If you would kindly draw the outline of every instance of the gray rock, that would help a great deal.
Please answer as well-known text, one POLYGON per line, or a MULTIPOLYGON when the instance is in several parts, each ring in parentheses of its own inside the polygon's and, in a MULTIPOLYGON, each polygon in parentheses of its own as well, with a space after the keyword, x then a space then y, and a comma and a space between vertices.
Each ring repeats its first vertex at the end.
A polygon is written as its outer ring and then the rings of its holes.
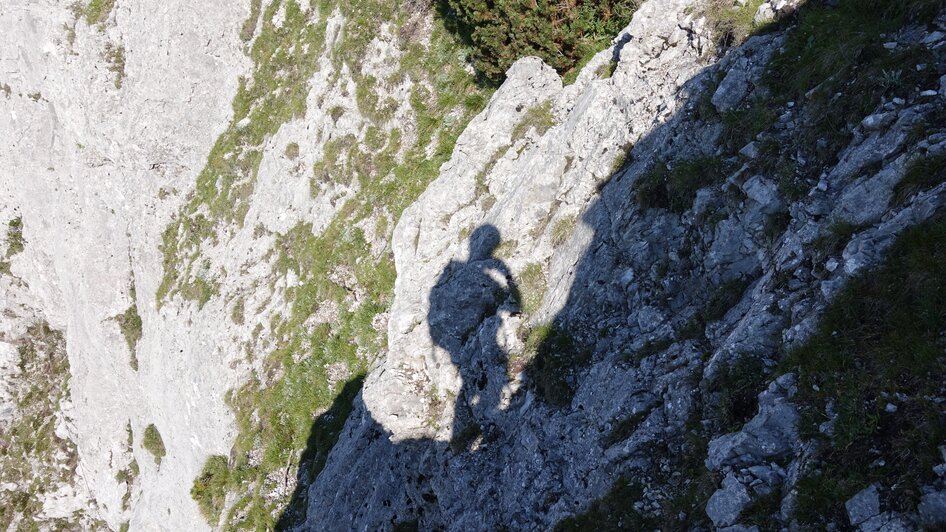
POLYGON ((782 386, 777 382, 772 383, 767 390, 759 395, 759 413, 748 422, 740 431, 719 437, 710 442, 706 464, 708 469, 715 471, 730 465, 757 464, 769 458, 784 455, 792 450, 798 439, 797 427, 798 417, 797 409, 788 400, 794 386, 792 373, 783 376, 782 386))
POLYGON ((845 507, 851 524, 857 526, 871 518, 880 515, 880 506, 879 493, 876 485, 872 485, 858 493, 845 503, 845 507))
POLYGON ((746 488, 731 474, 726 476, 722 482, 722 488, 716 491, 710 498, 706 507, 706 513, 716 527, 722 527, 732 525, 738 520, 740 514, 751 501, 746 488))
POLYGON ((859 532, 915 532, 916 528, 907 520, 902 516, 892 512, 884 512, 883 514, 877 515, 861 523, 858 527, 859 532))
POLYGON ((946 491, 934 491, 923 495, 917 509, 922 523, 928 526, 939 526, 946 525, 946 491))

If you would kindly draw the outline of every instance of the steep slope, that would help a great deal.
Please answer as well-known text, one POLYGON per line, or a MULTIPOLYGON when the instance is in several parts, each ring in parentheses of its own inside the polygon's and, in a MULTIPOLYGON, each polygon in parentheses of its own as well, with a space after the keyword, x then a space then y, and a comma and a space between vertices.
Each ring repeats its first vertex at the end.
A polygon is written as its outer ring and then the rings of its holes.
POLYGON ((837 2, 656 0, 590 3, 540 24, 505 3, 504 19, 487 17, 477 1, 290 0, 180 3, 92 0, 74 3, 13 1, 0 6, 0 248, 0 525, 92 529, 547 529, 791 527, 932 527, 946 519, 942 334, 946 121, 946 19, 942 0, 837 2), (530 56, 515 62, 498 90, 485 83, 483 64, 504 65, 529 51, 545 31, 575 49, 540 51, 559 71, 530 56), (493 23, 542 25, 493 58, 493 23), (590 9, 609 11, 595 24, 590 9))
MULTIPOLYGON (((845 444, 809 434, 791 397, 812 397, 796 383, 834 382, 803 358, 779 363, 813 334, 822 312, 851 278, 879 263, 899 232, 937 216, 943 204, 943 23, 937 3, 876 3, 874 12, 853 5, 808 6, 796 29, 753 37, 714 66, 704 64, 711 41, 691 1, 654 0, 643 5, 616 45, 593 59, 571 87, 562 88, 555 73, 534 59, 523 59, 464 134, 441 175, 403 215, 393 235, 398 275, 389 328, 389 354, 371 374, 327 466, 309 489, 304 528, 483 528, 544 529, 575 513, 590 512, 561 526, 685 527, 754 524, 847 525, 844 502, 876 477, 884 493, 903 489, 889 474, 841 473, 840 489, 823 494, 819 470, 833 459, 817 449, 845 444)), ((932 432, 892 446, 888 452, 930 457, 910 467, 910 498, 868 515, 875 525, 897 522, 910 529, 929 518, 943 495, 934 471, 944 419, 941 351, 910 380, 924 383, 924 393, 889 381, 902 401, 926 403, 924 414, 906 423, 932 432)), ((836 418, 835 403, 805 406, 828 421, 836 418)), ((868 395, 849 405, 870 416, 878 398, 868 395)), ((862 426, 860 436, 880 443, 882 425, 862 426)), ((757 17, 793 7, 783 2, 760 6, 757 17)), ((912 233, 938 235, 937 224, 912 233)), ((863 290, 844 297, 866 300, 863 290)))

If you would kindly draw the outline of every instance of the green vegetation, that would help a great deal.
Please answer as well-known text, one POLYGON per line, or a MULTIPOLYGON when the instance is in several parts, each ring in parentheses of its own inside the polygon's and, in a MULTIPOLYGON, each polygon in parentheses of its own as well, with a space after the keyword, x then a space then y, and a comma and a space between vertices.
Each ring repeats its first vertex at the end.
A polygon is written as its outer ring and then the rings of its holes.
POLYGON ((837 296, 825 312, 817 331, 804 346, 789 354, 781 369, 799 374, 797 403, 802 409, 801 430, 806 437, 824 440, 819 466, 798 484, 798 518, 805 524, 816 528, 832 520, 844 523, 843 504, 851 496, 875 481, 891 489, 890 508, 896 511, 913 510, 919 495, 919 487, 933 481, 932 467, 941 461, 936 446, 946 440, 946 412, 932 398, 942 396, 946 373, 944 346, 946 315, 946 219, 940 217, 904 232, 888 252, 885 264, 852 280, 837 296), (831 402, 836 413, 832 438, 824 436, 818 427, 829 418, 825 411, 831 402), (883 458, 884 463, 865 468, 865 456, 883 458), (898 407, 894 414, 885 410, 889 402, 898 407))
POLYGON ((616 70, 618 65, 618 61, 612 59, 607 63, 601 65, 596 71, 597 76, 602 79, 611 78, 616 70))
MULTIPOLYGON (((324 467, 329 453, 335 445, 353 408, 354 401, 363 386, 364 375, 360 374, 346 382, 328 409, 315 420, 311 425, 305 449, 300 457, 300 469, 298 475, 302 482, 301 486, 304 487, 318 476, 324 467)), ((294 498, 290 507, 284 512, 284 516, 292 516, 296 519, 304 518, 308 506, 304 492, 294 498)))
POLYGON ((47 323, 41 322, 30 326, 17 344, 19 372, 31 378, 14 380, 7 389, 16 413, 9 423, 0 428, 0 477, 18 488, 0 492, 0 528, 5 530, 20 529, 44 529, 71 530, 84 528, 79 524, 88 516, 79 514, 70 519, 51 519, 44 517, 42 495, 60 483, 73 483, 78 456, 75 444, 56 435, 60 404, 69 397, 68 387, 69 367, 64 336, 61 332, 50 329, 47 323))
POLYGON ((125 76, 125 50, 123 46, 115 46, 108 42, 105 49, 104 58, 109 65, 108 70, 115 74, 114 85, 116 89, 121 89, 125 76))
POLYGON ((602 445, 607 448, 628 439, 634 432, 643 420, 646 419, 650 412, 648 411, 642 411, 631 415, 621 420, 613 426, 611 431, 602 439, 602 445))
POLYGON ((559 325, 551 323, 535 327, 528 332, 523 355, 519 359, 510 359, 511 367, 510 373, 518 373, 517 367, 526 367, 529 387, 536 393, 538 398, 553 406, 564 407, 570 403, 577 389, 576 379, 577 373, 591 361, 591 351, 578 343, 566 329, 559 325))
POLYGON ((734 0, 710 0, 703 9, 703 14, 707 19, 707 23, 713 35, 713 41, 717 51, 722 51, 741 44, 749 37, 763 28, 754 22, 754 16, 765 0, 752 0, 744 1, 741 6, 734 0))
POLYGON ((679 332, 681 339, 697 339, 703 337, 706 326, 724 317, 727 312, 741 300, 745 291, 751 283, 749 279, 740 278, 725 282, 716 288, 710 296, 702 309, 692 316, 679 332))
POLYGON ((142 336, 142 321, 137 309, 137 299, 135 286, 133 282, 129 291, 132 302, 128 309, 122 314, 115 317, 118 322, 121 331, 126 340, 129 349, 130 357, 130 364, 133 370, 138 371, 138 362, 136 354, 137 345, 142 336))
POLYGON ((146 427, 143 437, 142 443, 143 447, 151 453, 154 457, 156 464, 160 465, 162 459, 166 454, 166 449, 162 438, 157 428, 154 424, 151 424, 146 427))
MULTIPOLYGON (((116 475, 116 481, 125 484, 125 493, 122 498, 122 510, 129 510, 131 506, 131 500, 134 484, 140 473, 140 469, 136 459, 134 457, 126 467, 118 471, 116 475)), ((125 445, 125 452, 129 454, 133 454, 134 435, 130 420, 126 426, 127 439, 125 445)))
MULTIPOLYGON (((160 303, 175 294, 204 303, 217 291, 215 266, 201 258, 209 247, 224 245, 232 227, 242 225, 266 141, 287 121, 305 114, 309 82, 324 52, 336 68, 325 76, 338 81, 343 68, 354 77, 358 107, 373 123, 366 128, 363 139, 352 136, 325 142, 322 160, 313 166, 312 191, 317 194, 326 183, 357 185, 355 196, 342 205, 336 218, 317 236, 309 224, 301 224, 276 237, 274 276, 298 274, 299 284, 284 291, 291 310, 256 328, 254 335, 271 337, 274 347, 262 356, 262 368, 246 385, 228 394, 228 402, 235 414, 238 430, 227 475, 217 466, 212 485, 233 496, 233 506, 221 510, 224 529, 272 529, 287 500, 268 497, 287 468, 299 467, 303 482, 318 473, 350 410, 360 376, 386 346, 386 332, 376 319, 390 307, 395 275, 392 252, 373 253, 364 229, 394 223, 435 177, 452 152, 459 135, 488 99, 489 91, 479 88, 462 61, 463 49, 454 36, 436 18, 428 41, 405 41, 399 67, 390 79, 374 80, 361 71, 366 50, 381 24, 392 23, 395 34, 408 17, 407 7, 378 0, 324 1, 304 13, 294 0, 276 0, 243 28, 260 28, 248 52, 255 65, 252 79, 244 80, 235 101, 233 122, 217 141, 198 180, 196 193, 164 234, 165 277, 156 297, 160 303), (378 97, 377 89, 407 80, 416 82, 410 101, 417 130, 410 143, 385 123, 392 110, 391 100, 378 97), (323 47, 326 18, 336 8, 347 20, 343 36, 330 50, 323 47), (339 310, 333 322, 312 327, 306 320, 326 304, 339 310), (283 8, 286 19, 278 29, 272 19, 283 8), (330 380, 330 373, 348 375, 330 380)), ((251 318, 242 298, 233 303, 231 318, 237 323, 251 318)), ((344 108, 326 110, 336 121, 344 115, 344 108)))
POLYGON ((192 498, 197 502, 201 512, 208 523, 215 524, 219 522, 227 491, 227 485, 229 473, 227 458, 221 455, 212 455, 206 462, 199 476, 195 479, 190 493, 192 498))
POLYGON ((635 186, 639 205, 644 209, 655 208, 668 209, 676 213, 682 213, 691 207, 699 189, 720 182, 723 176, 722 162, 718 158, 710 157, 702 157, 691 160, 677 161, 671 169, 665 164, 659 163, 650 171, 640 177, 635 186))
POLYGON ((774 57, 763 79, 764 84, 771 92, 775 103, 805 102, 800 123, 813 124, 795 132, 792 145, 783 146, 781 152, 785 157, 800 150, 809 167, 820 167, 835 160, 839 151, 849 143, 854 126, 876 109, 882 98, 907 97, 918 87, 934 86, 938 79, 934 69, 917 69, 917 64, 934 63, 927 48, 921 45, 901 46, 889 51, 883 47, 889 35, 909 23, 929 23, 944 6, 943 0, 840 0, 836 8, 812 2, 799 11, 797 27, 793 29, 782 51, 774 57))
POLYGON ((608 493, 600 499, 592 503, 586 511, 579 515, 567 518, 558 523, 555 528, 556 532, 564 532, 635 530, 652 530, 658 525, 651 519, 646 518, 634 509, 634 504, 644 498, 644 487, 640 482, 623 479, 617 481, 608 493))
POLYGON ((760 358, 746 354, 742 354, 731 364, 723 366, 716 378, 709 384, 708 392, 715 394, 718 401, 715 405, 713 415, 719 433, 732 432, 738 430, 758 412, 758 395, 764 388, 768 378, 768 374, 760 358))
POLYGON ((831 257, 839 256, 854 235, 864 228, 842 221, 836 221, 829 226, 826 231, 812 242, 810 246, 811 250, 812 263, 815 268, 820 268, 827 259, 831 257))
POLYGON ((903 179, 895 187, 893 193, 893 205, 903 205, 914 195, 925 190, 929 189, 946 181, 946 152, 913 160, 907 166, 903 179))
POLYGON ((552 110, 553 103, 550 99, 527 110, 520 121, 512 131, 511 138, 513 143, 523 138, 529 131, 534 129, 539 137, 555 125, 555 119, 552 110))
POLYGON ((250 14, 241 27, 240 37, 243 42, 249 42, 253 37, 258 24, 262 9, 262 0, 251 0, 250 7, 250 14))
POLYGON ((531 263, 524 268, 519 276, 519 290, 521 294, 521 304, 523 312, 530 315, 537 311, 543 300, 547 289, 547 279, 542 265, 537 263, 531 263))
POLYGON ((573 215, 563 217, 555 223, 552 229, 551 236, 551 242, 554 248, 563 245, 575 228, 577 221, 577 217, 573 215))
POLYGON ((775 122, 777 117, 770 103, 759 99, 753 99, 747 107, 727 112, 722 116, 723 130, 721 141, 724 147, 731 152, 736 152, 750 142, 756 139, 759 134, 769 129, 775 122))
POLYGON ((91 0, 82 11, 82 13, 88 25, 104 24, 107 20, 115 5, 115 0, 91 0))
POLYGON ((524 1, 520 0, 446 0, 449 20, 455 24, 458 31, 468 39, 473 48, 471 58, 477 70, 485 80, 496 82, 501 81, 506 71, 518 57, 537 55, 561 74, 567 74, 609 44, 611 39, 628 23, 641 0, 613 0, 558 2, 547 0, 524 1))
POLYGON ((22 252, 25 248, 25 240, 23 236, 23 228, 22 217, 17 217, 9 222, 7 236, 7 246, 6 257, 9 258, 22 252))
POLYGON ((300 151, 299 143, 293 142, 287 144, 284 154, 287 158, 293 160, 299 157, 300 151))

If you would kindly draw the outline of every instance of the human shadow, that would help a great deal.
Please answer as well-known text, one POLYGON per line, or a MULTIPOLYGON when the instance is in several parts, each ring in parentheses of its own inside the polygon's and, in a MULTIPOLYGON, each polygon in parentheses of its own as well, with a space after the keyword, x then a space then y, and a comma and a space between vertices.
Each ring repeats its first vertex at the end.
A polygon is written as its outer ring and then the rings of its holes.
POLYGON ((500 394, 508 379, 506 373, 507 355, 496 343, 496 334, 501 323, 497 315, 501 309, 511 313, 518 313, 519 292, 509 267, 494 254, 501 241, 500 231, 495 227, 487 224, 476 229, 469 238, 468 257, 466 261, 451 260, 444 268, 430 292, 427 321, 431 338, 435 344, 448 352, 462 379, 462 385, 456 399, 451 444, 455 450, 463 449, 477 436, 492 437, 495 427, 494 419, 499 413, 500 394))

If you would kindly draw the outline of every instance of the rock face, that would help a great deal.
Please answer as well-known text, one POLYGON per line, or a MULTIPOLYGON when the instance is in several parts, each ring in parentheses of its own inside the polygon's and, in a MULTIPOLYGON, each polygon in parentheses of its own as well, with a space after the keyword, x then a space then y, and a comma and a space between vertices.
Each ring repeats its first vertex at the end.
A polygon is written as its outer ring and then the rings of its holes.
MULTIPOLYGON (((77 4, 15 0, 0 5, 0 444, 19 453, 0 456, 0 523, 37 523, 40 528, 198 530, 212 528, 358 529, 543 530, 594 507, 593 501, 630 490, 635 496, 621 503, 641 518, 626 528, 709 527, 751 531, 750 508, 771 504, 770 518, 791 529, 798 485, 819 449, 800 430, 799 375, 774 373, 782 354, 813 334, 827 305, 857 274, 880 263, 899 234, 940 214, 946 189, 941 181, 903 194, 900 188, 912 160, 946 154, 946 131, 925 117, 941 117, 946 88, 924 87, 908 99, 889 99, 851 125, 835 159, 815 168, 796 153, 788 156, 803 175, 794 183, 766 164, 775 146, 806 126, 805 101, 774 102, 769 129, 744 141, 730 124, 770 96, 761 79, 788 37, 784 29, 756 36, 717 59, 701 1, 647 0, 613 44, 593 57, 570 85, 536 57, 519 59, 495 93, 479 87, 427 2, 405 2, 395 17, 374 3, 121 1, 77 4), (46 453, 15 437, 27 427, 41 427, 46 453), (668 523, 653 525, 663 507, 691 493, 668 523), (212 455, 225 473, 203 468, 212 455), (40 361, 55 370, 40 380, 40 361)), ((865 530, 907 529, 944 523, 942 464, 914 510, 889 507, 884 485, 865 486, 845 504, 847 524, 865 530)), ((938 29, 910 29, 891 37, 931 51, 926 69, 944 74, 945 19, 938 29)), ((754 16, 760 24, 789 13, 798 3, 770 0, 754 16)), ((835 416, 829 411, 820 430, 830 438, 835 416)))

